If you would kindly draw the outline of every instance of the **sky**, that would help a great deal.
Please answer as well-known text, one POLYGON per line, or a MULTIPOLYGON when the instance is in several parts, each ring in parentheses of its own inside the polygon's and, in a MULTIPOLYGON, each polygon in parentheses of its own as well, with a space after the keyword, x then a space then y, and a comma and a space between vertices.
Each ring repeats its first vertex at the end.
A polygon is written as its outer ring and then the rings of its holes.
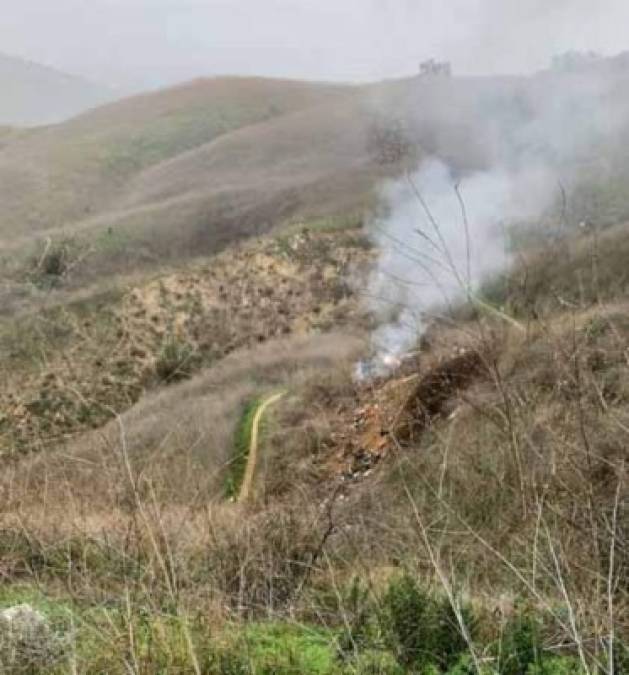
POLYGON ((433 57, 450 60, 458 74, 522 73, 540 69, 548 63, 553 54, 571 49, 596 50, 609 55, 629 48, 629 2, 625 0, 415 0, 0 0, 0 51, 49 65, 114 87, 138 89, 168 84, 198 76, 225 74, 257 75, 345 81, 362 81, 413 74, 422 59, 433 57))

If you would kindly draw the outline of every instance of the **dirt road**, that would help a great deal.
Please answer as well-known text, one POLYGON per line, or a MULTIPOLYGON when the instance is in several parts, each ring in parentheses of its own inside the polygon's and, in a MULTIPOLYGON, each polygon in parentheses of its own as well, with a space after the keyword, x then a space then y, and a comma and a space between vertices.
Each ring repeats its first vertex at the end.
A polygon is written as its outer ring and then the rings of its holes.
POLYGON ((272 395, 261 403, 257 410, 252 423, 250 444, 246 468, 238 499, 238 503, 244 503, 249 499, 257 465, 257 460, 260 430, 260 426, 265 413, 269 408, 279 402, 286 394, 283 392, 272 395))

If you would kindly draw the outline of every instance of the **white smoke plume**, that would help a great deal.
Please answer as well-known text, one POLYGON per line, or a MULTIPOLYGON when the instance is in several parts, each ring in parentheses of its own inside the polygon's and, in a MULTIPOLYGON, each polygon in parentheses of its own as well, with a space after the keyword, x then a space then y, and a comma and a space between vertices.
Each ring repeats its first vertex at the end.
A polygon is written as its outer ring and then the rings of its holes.
POLYGON ((549 69, 525 78, 419 77, 412 86, 374 90, 372 106, 379 120, 399 120, 411 147, 417 147, 424 159, 416 171, 385 186, 381 196, 385 211, 371 223, 371 236, 380 256, 365 290, 368 306, 380 325, 373 335, 374 361, 359 368, 359 376, 382 372, 415 346, 429 316, 465 299, 477 300, 480 283, 509 266, 505 232, 523 222, 545 224, 550 214, 567 228, 586 221, 601 226, 629 219, 629 198, 625 197, 629 176, 629 162, 623 149, 629 139, 629 52, 607 59, 594 54, 571 52, 558 56, 549 69))
POLYGON ((546 168, 534 165, 516 172, 500 169, 472 173, 458 181, 451 169, 440 160, 432 158, 423 162, 416 172, 384 187, 382 197, 387 209, 386 214, 372 221, 370 234, 380 254, 364 293, 370 309, 381 325, 372 336, 375 360, 358 366, 358 377, 381 374, 391 368, 405 352, 413 348, 431 315, 476 292, 484 279, 504 268, 509 262, 503 227, 511 221, 535 217, 550 203, 558 185, 546 168))

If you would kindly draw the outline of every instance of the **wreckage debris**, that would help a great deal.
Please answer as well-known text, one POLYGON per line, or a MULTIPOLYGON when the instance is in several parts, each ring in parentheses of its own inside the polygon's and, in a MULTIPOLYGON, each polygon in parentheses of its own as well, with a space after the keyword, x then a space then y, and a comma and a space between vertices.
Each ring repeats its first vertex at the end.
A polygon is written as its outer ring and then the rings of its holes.
POLYGON ((379 387, 365 388, 365 394, 370 400, 354 411, 350 424, 354 434, 339 436, 345 446, 342 476, 343 480, 359 480, 374 469, 381 460, 392 451, 405 448, 417 443, 432 421, 448 412, 448 406, 456 399, 457 395, 488 372, 486 361, 478 350, 468 349, 444 360, 423 374, 418 373, 388 381, 379 387))
POLYGON ((416 388, 409 397, 400 415, 390 433, 394 434, 398 442, 414 442, 419 438, 432 419, 442 414, 447 403, 455 397, 461 391, 467 388, 487 371, 486 363, 479 352, 475 350, 469 350, 441 363, 421 378, 416 388))

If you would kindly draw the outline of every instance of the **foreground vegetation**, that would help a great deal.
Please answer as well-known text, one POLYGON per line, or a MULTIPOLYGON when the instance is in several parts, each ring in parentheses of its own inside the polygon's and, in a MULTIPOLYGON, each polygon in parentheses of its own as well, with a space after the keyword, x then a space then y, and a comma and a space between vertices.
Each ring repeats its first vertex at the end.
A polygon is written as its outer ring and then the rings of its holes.
MULTIPOLYGON (((398 574, 377 592, 356 578, 332 596, 320 591, 312 606, 320 612, 320 620, 306 623, 285 619, 215 624, 206 616, 178 612, 174 606, 155 607, 155 598, 136 597, 133 593, 108 606, 87 604, 67 595, 52 600, 33 587, 16 588, 2 593, 1 602, 29 601, 49 620, 52 630, 47 642, 35 649, 0 650, 3 672, 33 672, 52 673, 75 672, 139 673, 294 674, 330 675, 338 673, 395 675, 407 673, 463 675, 467 673, 549 675, 591 672, 576 656, 570 656, 570 645, 551 644, 557 627, 543 620, 534 608, 520 605, 508 619, 501 620, 481 610, 420 585, 412 575, 398 574)), ((601 666, 611 671, 609 658, 613 659, 614 672, 625 672, 629 652, 618 644, 607 654, 603 653, 601 666)))

